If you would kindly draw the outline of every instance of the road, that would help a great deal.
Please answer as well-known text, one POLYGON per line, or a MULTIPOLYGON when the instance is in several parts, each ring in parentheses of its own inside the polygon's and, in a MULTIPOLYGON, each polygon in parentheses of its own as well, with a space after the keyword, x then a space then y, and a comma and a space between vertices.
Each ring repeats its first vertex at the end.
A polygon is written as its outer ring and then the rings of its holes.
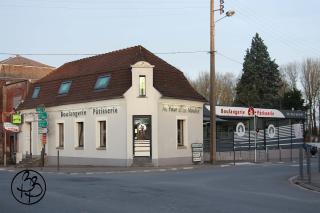
POLYGON ((320 194, 302 189, 289 183, 288 179, 299 172, 297 165, 289 164, 260 164, 256 165, 245 165, 220 167, 209 167, 191 170, 145 172, 141 171, 135 172, 125 172, 109 174, 79 174, 75 175, 65 174, 43 174, 47 184, 47 191, 45 197, 38 204, 27 206, 19 203, 11 196, 10 183, 16 172, 0 171, 0 213, 12 212, 16 213, 23 212, 42 213, 46 212, 68 213, 77 212, 81 213, 90 212, 105 212, 109 213, 116 212, 122 213, 129 212, 149 213, 181 212, 185 213, 206 212, 223 213, 227 212, 238 213, 273 213, 277 212, 282 213, 288 212, 297 213, 318 212, 320 208, 320 194))

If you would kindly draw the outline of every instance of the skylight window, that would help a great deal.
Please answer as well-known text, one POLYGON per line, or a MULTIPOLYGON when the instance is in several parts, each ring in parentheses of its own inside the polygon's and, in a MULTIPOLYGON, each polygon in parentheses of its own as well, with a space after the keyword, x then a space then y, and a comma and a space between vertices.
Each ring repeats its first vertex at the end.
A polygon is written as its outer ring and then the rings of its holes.
POLYGON ((35 87, 33 91, 32 98, 33 99, 34 99, 38 98, 40 91, 40 87, 38 86, 39 87, 35 87))
POLYGON ((97 90, 103 89, 107 88, 108 85, 110 80, 110 76, 102 75, 104 76, 99 76, 95 84, 95 85, 94 89, 97 90))
POLYGON ((67 94, 69 92, 71 85, 72 81, 65 81, 67 82, 62 82, 59 89, 59 95, 67 94))

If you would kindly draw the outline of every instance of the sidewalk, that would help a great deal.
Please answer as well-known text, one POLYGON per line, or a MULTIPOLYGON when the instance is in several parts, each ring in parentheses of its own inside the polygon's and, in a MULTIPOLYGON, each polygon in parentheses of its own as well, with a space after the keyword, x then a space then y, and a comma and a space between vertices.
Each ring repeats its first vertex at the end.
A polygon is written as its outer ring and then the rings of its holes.
POLYGON ((71 166, 73 165, 65 166, 61 166, 58 170, 57 166, 34 167, 24 168, 20 168, 13 166, 4 167, 0 167, 1 170, 13 171, 17 171, 27 169, 35 170, 40 172, 49 173, 53 173, 76 174, 93 174, 106 173, 129 172, 137 172, 141 171, 141 172, 164 171, 170 171, 187 170, 203 168, 213 166, 211 165, 205 164, 202 164, 198 165, 186 165, 168 166, 154 167, 156 166, 136 167, 127 167, 105 166, 71 166))
POLYGON ((313 173, 311 179, 311 183, 308 183, 306 176, 305 178, 304 176, 304 180, 300 180, 299 177, 297 177, 295 178, 294 183, 308 189, 313 190, 319 192, 320 192, 320 173, 313 173))

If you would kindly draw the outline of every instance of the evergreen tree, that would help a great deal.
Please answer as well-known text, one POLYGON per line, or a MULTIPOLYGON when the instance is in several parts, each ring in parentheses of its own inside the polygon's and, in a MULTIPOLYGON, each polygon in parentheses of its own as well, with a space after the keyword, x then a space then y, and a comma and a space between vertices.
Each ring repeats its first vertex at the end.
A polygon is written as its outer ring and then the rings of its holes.
POLYGON ((278 65, 270 57, 266 46, 261 38, 257 33, 253 39, 252 38, 251 48, 246 50, 246 54, 244 58, 243 68, 243 72, 241 77, 237 85, 236 94, 235 105, 240 106, 250 106, 262 108, 278 108, 280 100, 278 94, 280 86, 281 79, 278 65))
POLYGON ((282 108, 287 110, 291 110, 292 108, 295 110, 305 110, 305 107, 303 106, 304 102, 304 98, 303 100, 301 91, 295 88, 291 89, 293 90, 290 90, 284 94, 282 101, 282 108))

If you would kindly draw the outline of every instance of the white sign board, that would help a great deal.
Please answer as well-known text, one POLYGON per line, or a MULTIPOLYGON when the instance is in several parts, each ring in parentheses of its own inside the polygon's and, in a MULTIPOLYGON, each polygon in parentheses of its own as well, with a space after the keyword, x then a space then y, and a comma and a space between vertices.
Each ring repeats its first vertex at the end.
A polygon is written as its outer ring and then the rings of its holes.
POLYGON ((4 122, 3 125, 4 125, 4 129, 7 131, 15 132, 19 132, 20 130, 19 126, 13 124, 8 122, 4 122))

